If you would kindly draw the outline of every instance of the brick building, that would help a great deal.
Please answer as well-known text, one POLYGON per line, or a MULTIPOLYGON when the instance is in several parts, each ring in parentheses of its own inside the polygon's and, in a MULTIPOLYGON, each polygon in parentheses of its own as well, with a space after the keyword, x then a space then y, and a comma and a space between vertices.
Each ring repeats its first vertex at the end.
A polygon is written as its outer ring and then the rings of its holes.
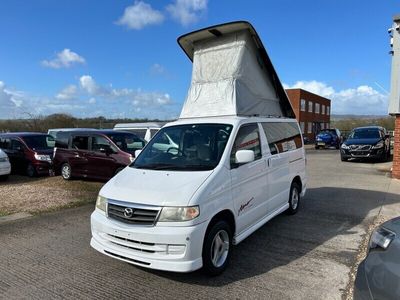
POLYGON ((316 136, 321 130, 330 128, 331 100, 312 93, 302 89, 286 89, 289 99, 291 103, 297 119, 299 123, 304 136, 309 138, 311 142, 314 141, 316 136))

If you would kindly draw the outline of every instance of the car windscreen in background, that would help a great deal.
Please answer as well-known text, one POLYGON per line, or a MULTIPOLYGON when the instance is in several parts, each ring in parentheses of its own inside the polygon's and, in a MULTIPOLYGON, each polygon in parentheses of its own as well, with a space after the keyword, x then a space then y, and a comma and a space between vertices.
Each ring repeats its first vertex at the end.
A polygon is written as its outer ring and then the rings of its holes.
POLYGON ((52 149, 54 146, 54 142, 55 142, 53 137, 49 135, 33 135, 31 136, 25 136, 22 138, 25 143, 30 149, 35 150, 45 150, 52 149))

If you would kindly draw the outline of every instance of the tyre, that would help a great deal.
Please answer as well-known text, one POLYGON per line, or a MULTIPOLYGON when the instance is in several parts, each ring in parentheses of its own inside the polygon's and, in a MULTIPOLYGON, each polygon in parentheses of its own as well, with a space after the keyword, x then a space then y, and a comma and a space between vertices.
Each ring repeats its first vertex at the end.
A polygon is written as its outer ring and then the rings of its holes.
POLYGON ((340 144, 339 143, 335 145, 337 146, 335 147, 338 151, 340 148, 340 144))
POLYGON ((71 180, 72 178, 72 171, 71 167, 68 163, 64 163, 61 167, 61 175, 64 180, 71 180))
POLYGON ((293 182, 290 189, 289 199, 288 204, 289 202, 289 207, 287 211, 288 214, 291 215, 295 214, 298 211, 300 203, 300 192, 301 190, 299 184, 295 182, 293 182))
POLYGON ((342 156, 341 157, 341 161, 347 161, 348 159, 342 156))
POLYGON ((35 167, 31 164, 29 163, 26 170, 26 173, 28 177, 33 177, 37 176, 37 173, 35 167))
POLYGON ((232 232, 229 224, 225 221, 222 220, 215 223, 212 227, 207 230, 206 235, 204 240, 202 256, 203 262, 203 270, 206 274, 214 276, 221 274, 226 268, 229 262, 231 256, 232 248, 232 232))
POLYGON ((4 175, 0 176, 0 181, 6 181, 9 177, 9 175, 4 175))
POLYGON ((319 148, 319 146, 315 146, 315 149, 318 150, 319 148))

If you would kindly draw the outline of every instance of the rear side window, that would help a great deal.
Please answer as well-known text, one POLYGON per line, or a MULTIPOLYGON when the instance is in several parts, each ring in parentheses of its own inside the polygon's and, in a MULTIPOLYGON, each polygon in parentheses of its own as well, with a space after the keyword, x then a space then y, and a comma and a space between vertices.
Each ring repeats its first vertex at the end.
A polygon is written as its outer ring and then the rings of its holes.
POLYGON ((3 149, 11 149, 11 140, 8 138, 0 138, 0 148, 3 149))
POLYGON ((20 141, 13 139, 11 141, 11 150, 19 151, 23 149, 24 148, 22 143, 20 141))
POLYGON ((255 160, 262 158, 261 157, 261 148, 259 135, 258 124, 250 124, 248 125, 243 125, 239 130, 237 135, 232 149, 230 161, 232 167, 236 167, 235 158, 236 152, 239 150, 253 150, 255 155, 255 160))
POLYGON ((147 129, 128 129, 127 131, 134 133, 136 135, 142 139, 144 139, 147 131, 147 129))
POLYGON ((56 134, 56 138, 55 147, 62 148, 68 148, 68 142, 70 134, 67 132, 57 132, 56 134))
POLYGON ((82 150, 88 150, 88 143, 89 137, 87 136, 74 136, 72 140, 72 147, 73 149, 82 150))
POLYGON ((261 123, 268 142, 271 154, 276 154, 294 150, 302 147, 302 143, 301 136, 297 123, 293 122, 267 122, 261 123))

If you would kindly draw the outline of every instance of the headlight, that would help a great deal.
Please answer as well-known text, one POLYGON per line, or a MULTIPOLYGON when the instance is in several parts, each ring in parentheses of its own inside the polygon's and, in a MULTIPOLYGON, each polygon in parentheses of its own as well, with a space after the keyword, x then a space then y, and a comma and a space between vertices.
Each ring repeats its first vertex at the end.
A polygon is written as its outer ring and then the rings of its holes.
POLYGON ((347 145, 343 143, 341 146, 342 149, 349 149, 351 148, 347 145))
POLYGON ((200 210, 198 206, 194 206, 190 207, 163 207, 160 215, 158 221, 161 222, 175 222, 188 221, 194 219, 199 216, 200 212, 200 210))
POLYGON ((381 141, 379 142, 371 148, 376 149, 384 147, 384 143, 385 142, 381 141))
POLYGON ((49 155, 43 155, 35 153, 34 156, 36 160, 41 161, 47 161, 51 162, 51 159, 49 155))
POLYGON ((105 212, 106 210, 107 202, 107 198, 106 198, 102 196, 98 195, 96 203, 96 208, 105 212))
POLYGON ((383 249, 387 249, 395 237, 396 236, 393 232, 386 229, 382 227, 375 229, 371 236, 369 245, 370 249, 374 249, 375 248, 380 247, 383 249))

